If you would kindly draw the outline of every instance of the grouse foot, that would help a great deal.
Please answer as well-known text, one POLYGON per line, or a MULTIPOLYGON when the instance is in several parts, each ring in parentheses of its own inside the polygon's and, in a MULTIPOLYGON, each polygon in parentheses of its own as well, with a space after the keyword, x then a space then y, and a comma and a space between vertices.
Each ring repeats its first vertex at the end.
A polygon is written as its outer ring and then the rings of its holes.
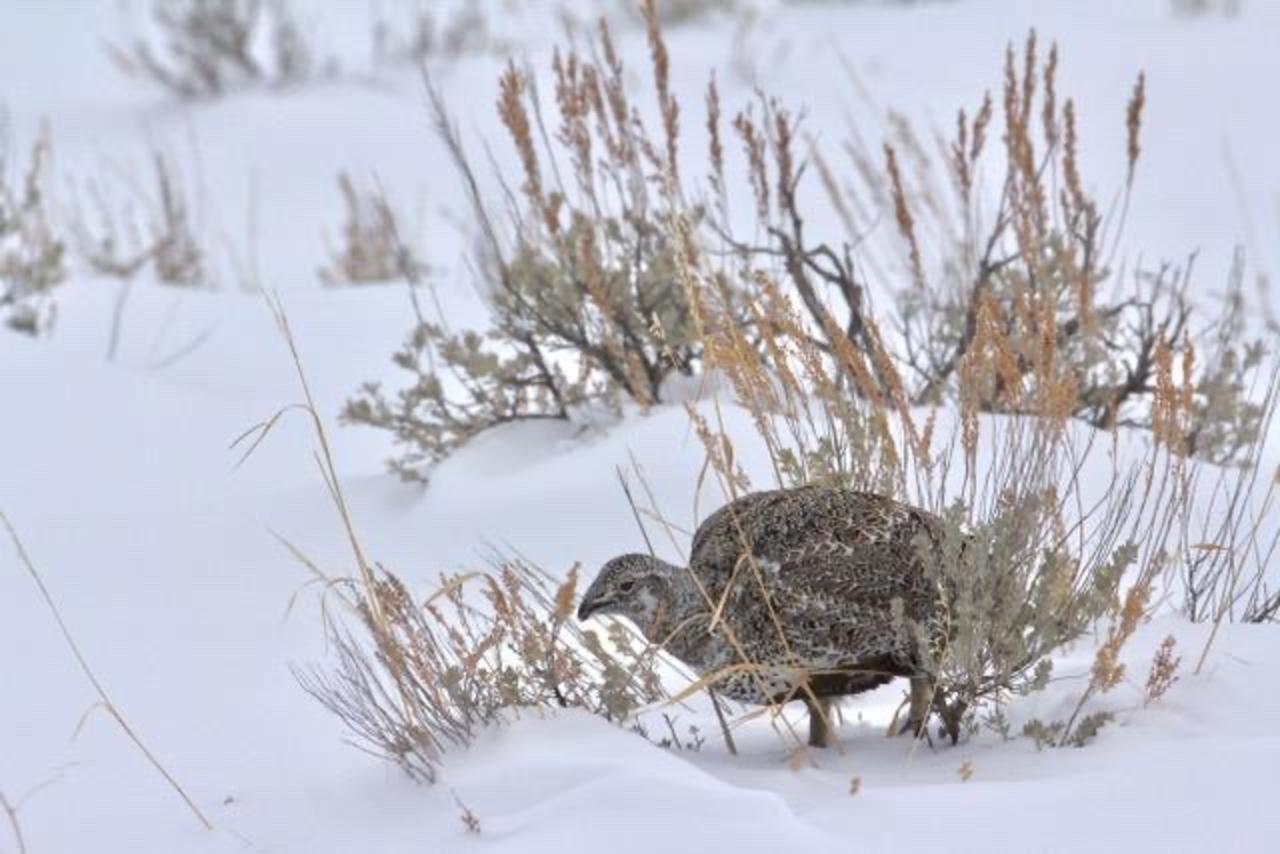
POLYGON ((808 743, 810 747, 825 748, 831 747, 835 741, 834 733, 831 724, 831 702, 825 698, 818 698, 814 700, 806 698, 805 703, 809 713, 809 738, 808 743))

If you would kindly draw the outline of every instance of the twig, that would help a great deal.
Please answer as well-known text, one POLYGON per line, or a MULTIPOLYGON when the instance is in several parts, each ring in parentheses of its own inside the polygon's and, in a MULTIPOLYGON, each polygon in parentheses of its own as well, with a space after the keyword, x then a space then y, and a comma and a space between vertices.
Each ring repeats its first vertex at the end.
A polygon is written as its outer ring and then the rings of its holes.
POLYGON ((729 753, 734 756, 739 755, 726 717, 720 704, 719 698, 713 689, 708 688, 707 692, 710 697, 729 753))
POLYGON ((70 632, 42 579, 26 551, 8 517, 0 511, 0 522, 6 530, 14 546, 20 561, 25 567, 37 586, 41 595, 53 616, 65 640, 85 675, 98 695, 102 707, 112 716, 149 762, 164 778, 185 803, 206 830, 212 830, 213 826, 182 787, 144 744, 109 697, 104 687, 93 672, 70 632))

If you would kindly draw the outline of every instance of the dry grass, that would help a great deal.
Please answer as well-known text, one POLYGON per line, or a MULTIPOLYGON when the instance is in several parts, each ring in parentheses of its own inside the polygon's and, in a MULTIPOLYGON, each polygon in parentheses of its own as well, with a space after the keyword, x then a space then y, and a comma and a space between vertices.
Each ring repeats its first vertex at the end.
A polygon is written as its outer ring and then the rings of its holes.
POLYGON ((450 747, 466 747, 483 727, 506 722, 526 709, 583 708, 619 724, 642 705, 665 698, 649 648, 639 646, 621 625, 610 631, 607 644, 593 632, 580 630, 572 619, 577 573, 571 570, 568 581, 557 584, 537 568, 515 561, 481 572, 443 578, 434 594, 414 598, 395 575, 379 569, 371 599, 356 590, 354 610, 363 638, 355 637, 344 618, 326 614, 330 642, 337 658, 337 669, 319 668, 295 671, 303 687, 342 720, 361 746, 400 765, 415 779, 434 781, 438 765, 450 747))
MULTIPOLYGON (((1274 435, 1280 390, 1280 370, 1274 369, 1262 393, 1264 418, 1257 436, 1249 444, 1245 458, 1252 464, 1217 468, 1199 467, 1193 472, 1200 501, 1195 519, 1188 519, 1180 556, 1180 586, 1185 614, 1194 622, 1213 622, 1217 626, 1225 622, 1275 622, 1280 616, 1280 591, 1271 572, 1280 554, 1280 526, 1277 522, 1280 499, 1280 471, 1270 472, 1260 466, 1266 452, 1266 437, 1274 435)), ((1204 661, 1203 654, 1196 668, 1198 673, 1204 661)))
POLYGON ((358 746, 396 763, 415 779, 434 782, 439 764, 449 748, 467 746, 482 727, 503 722, 524 709, 582 708, 619 723, 642 705, 666 698, 652 648, 620 624, 611 627, 605 640, 573 621, 578 573, 574 566, 562 583, 526 561, 496 559, 489 569, 441 578, 434 592, 416 596, 395 574, 367 559, 339 481, 324 424, 316 409, 288 323, 279 305, 271 305, 293 359, 303 400, 250 429, 235 443, 247 442, 247 458, 287 411, 308 414, 318 446, 316 459, 350 545, 355 571, 348 577, 328 578, 295 547, 285 544, 324 587, 323 610, 326 631, 337 661, 335 668, 296 669, 300 684, 343 721, 358 746), (328 609, 330 593, 342 604, 340 615, 328 609))
POLYGON ((318 274, 322 282, 329 285, 345 285, 389 282, 402 278, 406 270, 420 270, 425 268, 403 241, 400 220, 380 186, 373 190, 357 188, 348 174, 342 171, 337 180, 346 213, 338 249, 331 250, 328 264, 320 269, 318 274))
POLYGON ((52 328, 56 314, 51 291, 65 279, 65 245, 52 224, 47 183, 48 163, 53 153, 49 131, 46 127, 32 147, 27 165, 20 176, 10 174, 13 166, 9 159, 10 140, 0 135, 0 314, 9 328, 35 336, 52 328))
POLYGON ((149 153, 149 168, 140 175, 127 165, 103 171, 110 178, 88 180, 70 213, 68 227, 76 253, 89 270, 97 274, 128 280, 149 268, 159 282, 182 287, 209 287, 213 282, 207 236, 202 226, 196 189, 182 173, 176 158, 156 148, 149 153))
MULTIPOLYGON (((34 582, 42 598, 79 666, 98 698, 96 705, 108 713, 148 762, 164 779, 206 830, 212 830, 213 826, 185 790, 145 744, 109 695, 105 687, 89 664, 70 631, 42 578, 25 549, 16 531, 5 514, 0 513, 0 524, 6 531, 14 547, 19 560, 34 582)), ((6 801, 4 805, 12 823, 21 849, 21 840, 16 821, 16 806, 12 806, 6 801)))

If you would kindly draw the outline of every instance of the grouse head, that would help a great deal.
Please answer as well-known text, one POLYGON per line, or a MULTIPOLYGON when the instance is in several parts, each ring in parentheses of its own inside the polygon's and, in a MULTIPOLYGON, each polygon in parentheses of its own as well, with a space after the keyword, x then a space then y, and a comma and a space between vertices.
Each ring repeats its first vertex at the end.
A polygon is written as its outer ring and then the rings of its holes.
POLYGON ((646 633, 671 609, 673 602, 673 586, 682 570, 648 555, 626 554, 615 558, 606 563, 584 595, 577 614, 580 621, 596 614, 606 614, 624 616, 646 633))

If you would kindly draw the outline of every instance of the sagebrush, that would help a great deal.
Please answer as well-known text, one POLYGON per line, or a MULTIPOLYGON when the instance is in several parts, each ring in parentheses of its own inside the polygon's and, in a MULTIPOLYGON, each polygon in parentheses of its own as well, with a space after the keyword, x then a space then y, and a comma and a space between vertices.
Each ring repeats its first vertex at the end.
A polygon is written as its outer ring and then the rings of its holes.
MULTIPOLYGON (((1125 182, 1113 220, 1080 177, 1076 104, 1057 91, 1058 50, 1041 57, 1035 35, 1004 55, 1000 99, 986 96, 931 156, 907 123, 897 119, 876 158, 852 142, 850 180, 804 136, 797 113, 765 95, 726 119, 714 77, 705 96, 708 177, 694 181, 679 158, 685 113, 670 86, 670 61, 653 2, 644 4, 658 122, 650 128, 621 86, 623 72, 604 24, 591 50, 557 52, 552 68, 559 123, 546 134, 534 78, 511 65, 501 78, 498 107, 522 164, 500 215, 490 208, 438 91, 431 90, 436 121, 469 192, 484 240, 474 265, 487 285, 495 320, 489 330, 449 330, 441 318, 417 317, 410 345, 396 357, 416 382, 393 399, 373 385, 346 409, 349 419, 393 430, 408 450, 395 466, 414 475, 488 426, 528 418, 587 419, 599 404, 683 402, 706 453, 699 505, 714 506, 766 485, 745 469, 736 448, 750 440, 767 448, 772 485, 828 484, 890 494, 933 511, 945 523, 943 557, 930 563, 949 610, 949 642, 929 659, 938 684, 932 705, 943 734, 955 742, 985 725, 1008 733, 1004 707, 1015 696, 1045 688, 1061 646, 1096 635, 1094 662, 1067 720, 1029 723, 1025 732, 1042 744, 1085 745, 1114 715, 1096 702, 1122 681, 1121 651, 1158 598, 1207 559, 1219 562, 1207 594, 1211 619, 1274 613, 1275 598, 1261 581, 1277 547, 1262 520, 1276 490, 1259 454, 1278 399, 1262 346, 1245 340, 1238 276, 1224 305, 1196 305, 1188 297, 1189 266, 1121 276, 1112 267, 1140 156, 1146 81, 1137 77, 1126 114, 1125 182), (1212 472, 1228 472, 1220 489, 1246 514, 1208 514, 1221 527, 1198 534, 1197 503, 1212 472), (801 179, 816 171, 847 239, 810 225, 801 179), (891 222, 893 238, 874 247, 858 239, 868 221, 891 222), (667 395, 670 380, 684 373, 699 381, 700 400, 667 395), (748 413, 755 436, 735 435, 723 413, 730 405, 748 413), (754 204, 745 232, 734 232, 729 196, 754 204), (747 185, 729 193, 728 174, 747 175, 747 185), (950 186, 932 187, 923 177, 940 173, 950 186), (725 163, 737 155, 745 169, 735 174, 725 163), (981 168, 988 155, 1004 169, 981 168)), ((715 686, 715 673, 677 694, 715 686)))

